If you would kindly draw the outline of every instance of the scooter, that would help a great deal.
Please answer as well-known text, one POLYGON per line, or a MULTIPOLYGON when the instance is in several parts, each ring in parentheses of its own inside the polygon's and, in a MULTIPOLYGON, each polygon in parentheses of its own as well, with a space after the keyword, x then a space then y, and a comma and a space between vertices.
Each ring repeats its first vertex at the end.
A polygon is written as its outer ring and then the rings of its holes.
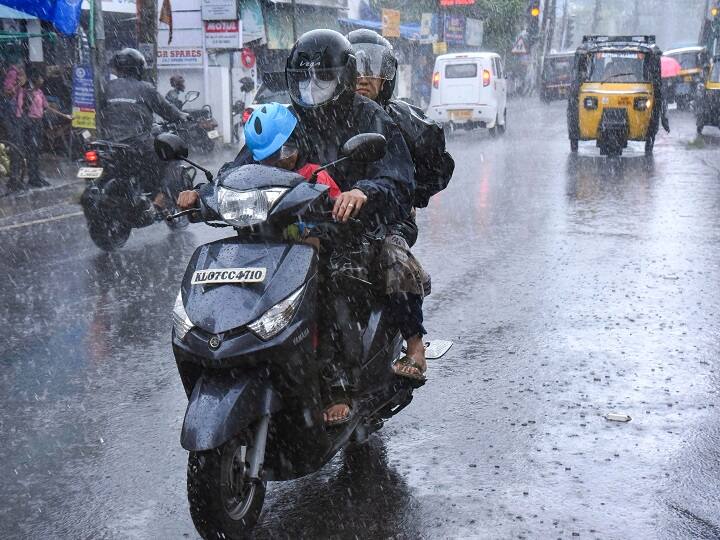
MULTIPOLYGON (((145 227, 164 221, 168 227, 174 230, 186 227, 188 223, 187 218, 169 222, 164 219, 168 212, 160 211, 153 203, 150 193, 144 192, 141 180, 146 167, 141 154, 133 145, 101 140, 90 142, 77 176, 87 182, 80 201, 86 220, 90 237, 99 248, 105 251, 113 251, 122 247, 127 241, 133 229, 145 227)), ((196 170, 175 162, 168 164, 164 172, 165 196, 170 212, 174 211, 174 204, 180 191, 192 188, 196 170)), ((164 125, 161 129, 173 129, 171 125, 164 125)))
POLYGON ((177 129, 176 133, 187 143, 192 151, 204 154, 210 154, 215 148, 216 140, 220 138, 220 134, 217 129, 219 124, 213 115, 212 107, 209 105, 205 105, 198 109, 186 109, 185 105, 198 99, 200 94, 198 91, 189 91, 185 94, 185 98, 180 107, 181 110, 190 116, 187 122, 177 124, 177 129))
MULTIPOLYGON (((414 389, 422 384, 394 375, 391 365, 401 354, 402 340, 384 308, 384 300, 365 276, 341 257, 321 269, 317 248, 305 243, 286 239, 288 228, 313 225, 327 242, 343 237, 338 244, 360 252, 368 239, 360 222, 345 224, 332 223, 327 187, 305 180, 294 172, 260 165, 249 165, 223 170, 215 181, 209 171, 202 169, 210 182, 200 189, 200 207, 175 214, 217 226, 232 226, 238 234, 198 247, 189 261, 173 310, 172 348, 188 401, 180 442, 188 452, 187 486, 191 517, 203 538, 245 538, 259 518, 268 481, 287 481, 318 471, 342 448, 352 442, 362 442, 411 402, 414 389), (328 367, 317 345, 321 338, 319 290, 325 274, 334 289, 334 313, 340 323, 342 354, 353 363, 351 417, 341 426, 326 427, 321 413, 328 402, 324 367, 328 367)), ((360 134, 345 143, 338 161, 372 162, 385 154, 387 140, 380 134, 360 134)), ((180 138, 165 133, 156 138, 156 150, 162 159, 187 160, 188 150, 180 138)))

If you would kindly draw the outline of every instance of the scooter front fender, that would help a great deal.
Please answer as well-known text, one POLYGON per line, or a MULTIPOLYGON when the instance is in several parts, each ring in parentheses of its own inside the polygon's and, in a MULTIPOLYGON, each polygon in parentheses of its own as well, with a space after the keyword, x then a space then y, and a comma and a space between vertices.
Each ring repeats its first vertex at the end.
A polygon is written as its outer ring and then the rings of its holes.
POLYGON ((196 382, 190 397, 184 420, 181 437, 181 446, 188 451, 203 451, 217 448, 232 438, 260 417, 280 411, 282 404, 281 399, 272 387, 266 370, 258 369, 247 372, 231 374, 225 371, 215 374, 203 373, 196 382))

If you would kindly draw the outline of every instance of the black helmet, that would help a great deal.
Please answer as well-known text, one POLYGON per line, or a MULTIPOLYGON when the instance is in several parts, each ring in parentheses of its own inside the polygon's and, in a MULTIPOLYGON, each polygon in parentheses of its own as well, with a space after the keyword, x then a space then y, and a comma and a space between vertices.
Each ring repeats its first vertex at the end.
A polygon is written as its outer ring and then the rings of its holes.
POLYGON ((125 48, 114 54, 111 61, 111 65, 118 77, 125 78, 134 77, 140 80, 144 75, 147 65, 144 55, 136 49, 130 48, 125 48))
POLYGON ((347 37, 353 48, 356 57, 358 77, 370 77, 383 79, 386 81, 381 88, 378 100, 383 105, 389 101, 394 91, 396 82, 398 62, 390 42, 376 32, 368 29, 359 29, 349 33, 347 37))
POLYGON ((292 102, 299 107, 306 109, 316 109, 337 101, 343 96, 354 94, 357 74, 355 58, 350 44, 346 38, 338 32, 326 29, 318 29, 303 34, 293 46, 286 64, 286 80, 292 102))

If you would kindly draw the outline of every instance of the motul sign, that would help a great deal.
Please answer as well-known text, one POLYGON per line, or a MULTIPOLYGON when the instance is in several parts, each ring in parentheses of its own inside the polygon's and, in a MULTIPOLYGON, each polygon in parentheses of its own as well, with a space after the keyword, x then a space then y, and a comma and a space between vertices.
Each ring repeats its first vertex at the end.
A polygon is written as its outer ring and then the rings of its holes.
POLYGON ((205 31, 208 33, 229 33, 227 32, 235 33, 239 32, 239 21, 205 21, 205 31))
POLYGON ((224 21, 205 21, 205 47, 208 49, 225 49, 238 50, 242 48, 242 26, 240 21, 236 20, 228 20, 224 21))

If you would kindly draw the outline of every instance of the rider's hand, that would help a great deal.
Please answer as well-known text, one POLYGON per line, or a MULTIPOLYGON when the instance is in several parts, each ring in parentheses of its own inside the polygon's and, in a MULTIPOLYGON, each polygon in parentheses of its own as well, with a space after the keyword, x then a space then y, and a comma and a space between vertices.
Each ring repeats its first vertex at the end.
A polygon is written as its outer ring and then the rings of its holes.
POLYGON ((193 190, 188 190, 180 193, 177 201, 177 205, 180 210, 188 210, 197 207, 199 200, 199 196, 197 192, 193 190))
POLYGON ((352 217, 356 217, 362 208, 367 202, 367 195, 358 189, 353 189, 347 192, 344 192, 336 199, 332 214, 336 221, 347 222, 352 217))

